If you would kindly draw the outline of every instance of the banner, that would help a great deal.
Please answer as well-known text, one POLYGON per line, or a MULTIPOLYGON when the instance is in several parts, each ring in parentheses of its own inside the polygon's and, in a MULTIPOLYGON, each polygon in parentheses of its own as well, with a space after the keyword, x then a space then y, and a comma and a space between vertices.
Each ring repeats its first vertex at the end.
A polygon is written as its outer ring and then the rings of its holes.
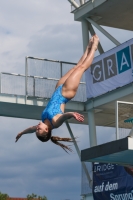
POLYGON ((90 98, 98 96, 108 92, 117 88, 133 82, 133 39, 130 40, 104 53, 99 56, 95 57, 91 66, 85 73, 86 82, 87 98, 90 98))
POLYGON ((105 163, 97 163, 93 164, 93 194, 94 200, 133 200, 133 168, 131 168, 120 166, 115 164, 105 163))

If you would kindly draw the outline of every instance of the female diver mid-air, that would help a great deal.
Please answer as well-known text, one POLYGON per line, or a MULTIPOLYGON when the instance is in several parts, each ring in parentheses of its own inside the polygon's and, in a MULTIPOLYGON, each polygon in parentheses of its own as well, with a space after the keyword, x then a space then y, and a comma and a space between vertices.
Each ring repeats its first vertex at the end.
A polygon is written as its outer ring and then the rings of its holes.
POLYGON ((85 52, 79 61, 76 66, 75 66, 64 75, 58 82, 55 88, 56 89, 46 107, 42 113, 42 122, 35 126, 30 127, 19 133, 16 137, 16 143, 20 137, 25 134, 30 133, 36 132, 36 135, 39 140, 43 142, 47 142, 50 138, 53 143, 54 143, 60 146, 66 151, 71 151, 71 149, 67 146, 57 141, 63 141, 70 142, 74 141, 70 138, 63 138, 51 136, 52 135, 51 133, 52 129, 60 127, 63 123, 64 121, 73 117, 74 118, 78 121, 81 122, 84 120, 84 116, 76 112, 70 112, 64 113, 65 108, 65 104, 72 99, 75 95, 77 91, 80 81, 81 78, 84 72, 89 68, 92 63, 94 56, 96 50, 99 42, 99 39, 97 35, 94 35, 90 40, 85 52))

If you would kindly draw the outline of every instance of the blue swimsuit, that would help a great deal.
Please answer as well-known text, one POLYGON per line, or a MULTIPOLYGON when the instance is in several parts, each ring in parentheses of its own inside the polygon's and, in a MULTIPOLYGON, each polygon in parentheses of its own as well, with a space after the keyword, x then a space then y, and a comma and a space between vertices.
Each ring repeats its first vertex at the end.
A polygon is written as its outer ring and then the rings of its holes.
POLYGON ((60 108, 61 104, 65 104, 71 99, 68 99, 62 96, 62 89, 63 85, 60 85, 55 91, 52 96, 45 109, 43 110, 42 115, 42 121, 43 123, 45 119, 48 119, 51 123, 53 127, 52 121, 53 117, 57 115, 58 114, 63 114, 63 113, 60 108))

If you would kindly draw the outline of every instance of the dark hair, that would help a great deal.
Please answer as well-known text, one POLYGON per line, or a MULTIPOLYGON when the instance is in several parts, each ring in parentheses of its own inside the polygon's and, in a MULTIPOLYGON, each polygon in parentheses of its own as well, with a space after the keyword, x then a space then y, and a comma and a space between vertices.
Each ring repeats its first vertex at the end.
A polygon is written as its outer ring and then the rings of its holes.
POLYGON ((54 144, 58 145, 64 149, 68 154, 69 150, 70 152, 74 151, 70 148, 70 145, 68 146, 65 145, 60 142, 57 141, 70 142, 74 142, 74 140, 70 138, 61 138, 57 136, 53 136, 52 135, 51 140, 54 144))
POLYGON ((39 136, 36 134, 37 138, 41 141, 43 142, 47 142, 51 137, 51 130, 49 130, 49 132, 47 134, 39 136))
POLYGON ((57 145, 61 147, 68 153, 69 151, 72 152, 72 148, 71 150, 70 146, 71 145, 67 146, 58 141, 70 142, 74 142, 74 140, 70 138, 61 138, 57 136, 52 136, 51 138, 51 132, 50 130, 47 134, 40 136, 39 137, 36 133, 37 138, 41 141, 43 142, 47 142, 50 138, 52 142, 57 145))

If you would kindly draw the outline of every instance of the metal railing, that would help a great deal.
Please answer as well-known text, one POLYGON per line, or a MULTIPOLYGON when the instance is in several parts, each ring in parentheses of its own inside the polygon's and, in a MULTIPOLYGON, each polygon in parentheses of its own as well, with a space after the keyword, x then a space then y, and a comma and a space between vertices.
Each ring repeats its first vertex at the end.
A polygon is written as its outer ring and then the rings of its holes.
MULTIPOLYGON (((85 4, 85 3, 87 3, 88 1, 93 1, 93 0, 74 0, 75 4, 73 5, 71 2, 71 0, 68 0, 71 3, 71 12, 74 11, 77 7, 79 7, 85 4), (76 5, 75 4, 76 4, 76 5), (74 5, 75 5, 75 6, 74 5)), ((73 2, 73 1, 72 1, 73 2)))
MULTIPOLYGON (((1 72, 0 77, 0 93, 10 94, 17 95, 26 95, 24 96, 28 97, 39 98, 37 97, 45 98, 51 98, 52 95, 55 89, 56 84, 61 77, 70 69, 77 63, 66 62, 62 61, 57 61, 40 58, 26 57, 25 71, 25 75, 22 74, 10 73, 1 72)), ((86 92, 85 77, 83 77, 81 81, 76 95, 73 99, 73 101, 85 102, 86 100, 86 92)))
POLYGON ((8 94, 17 95, 25 95, 25 75, 13 73, 9 73, 1 72, 0 75, 0 93, 8 94))

